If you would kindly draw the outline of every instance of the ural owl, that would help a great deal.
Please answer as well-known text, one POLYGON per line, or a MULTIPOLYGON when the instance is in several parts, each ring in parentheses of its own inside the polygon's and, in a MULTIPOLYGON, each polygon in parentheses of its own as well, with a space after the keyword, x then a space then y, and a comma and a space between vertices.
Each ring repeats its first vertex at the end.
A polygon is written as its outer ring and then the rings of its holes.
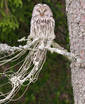
POLYGON ((30 37, 34 38, 34 39, 38 37, 40 37, 42 40, 47 39, 45 40, 50 41, 54 39, 55 37, 54 33, 55 21, 54 21, 52 12, 48 5, 44 4, 39 4, 35 5, 35 6, 33 10, 31 22, 30 35, 30 37))

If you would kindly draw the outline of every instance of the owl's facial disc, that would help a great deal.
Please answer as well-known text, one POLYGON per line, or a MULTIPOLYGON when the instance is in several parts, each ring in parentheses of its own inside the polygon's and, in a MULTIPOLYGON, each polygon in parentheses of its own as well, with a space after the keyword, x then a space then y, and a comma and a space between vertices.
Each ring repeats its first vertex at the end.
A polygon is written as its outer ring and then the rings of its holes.
POLYGON ((43 5, 40 10, 38 8, 37 10, 39 13, 41 17, 45 16, 45 12, 48 10, 45 8, 43 8, 43 5))
POLYGON ((35 17, 40 16, 41 18, 48 17, 52 17, 53 15, 51 10, 48 5, 44 4, 39 4, 35 5, 35 6, 33 10, 33 14, 32 17, 35 17))

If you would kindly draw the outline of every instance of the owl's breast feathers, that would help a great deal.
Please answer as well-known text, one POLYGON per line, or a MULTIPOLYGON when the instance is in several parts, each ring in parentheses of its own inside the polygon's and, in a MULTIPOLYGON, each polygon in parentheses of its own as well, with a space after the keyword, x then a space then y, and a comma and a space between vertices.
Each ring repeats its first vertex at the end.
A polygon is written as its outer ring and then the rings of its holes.
POLYGON ((43 39, 49 39, 53 40, 55 37, 54 32, 55 22, 53 18, 54 17, 45 17, 43 18, 32 18, 31 23, 31 34, 34 34, 34 38, 39 37, 43 39))
POLYGON ((46 24, 44 25, 51 23, 52 22, 55 26, 55 22, 53 18, 54 17, 51 17, 45 16, 41 18, 40 16, 36 17, 32 17, 31 21, 31 25, 35 23, 36 22, 38 24, 44 24, 42 25, 46 24))

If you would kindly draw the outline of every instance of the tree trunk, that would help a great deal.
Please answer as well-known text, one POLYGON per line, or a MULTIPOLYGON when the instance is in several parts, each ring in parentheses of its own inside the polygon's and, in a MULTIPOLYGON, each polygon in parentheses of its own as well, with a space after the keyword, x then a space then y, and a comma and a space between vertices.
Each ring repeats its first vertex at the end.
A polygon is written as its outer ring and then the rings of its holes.
MULTIPOLYGON (((71 52, 78 56, 83 60, 85 60, 85 0, 66 0, 66 6, 67 16, 69 29, 70 41, 70 48, 71 52)), ((85 63, 78 64, 74 62, 72 62, 71 65, 71 74, 73 90, 74 98, 74 104, 85 104, 85 63)))

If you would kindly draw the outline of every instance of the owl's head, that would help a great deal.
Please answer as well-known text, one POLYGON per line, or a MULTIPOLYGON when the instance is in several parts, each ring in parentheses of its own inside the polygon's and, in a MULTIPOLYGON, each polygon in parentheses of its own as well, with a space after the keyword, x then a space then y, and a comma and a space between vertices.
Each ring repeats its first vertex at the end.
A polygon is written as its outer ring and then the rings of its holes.
POLYGON ((53 15, 51 10, 48 5, 44 4, 39 4, 35 5, 35 6, 33 10, 32 17, 38 17, 36 16, 42 17, 42 18, 47 16, 48 17, 52 17, 53 15))

